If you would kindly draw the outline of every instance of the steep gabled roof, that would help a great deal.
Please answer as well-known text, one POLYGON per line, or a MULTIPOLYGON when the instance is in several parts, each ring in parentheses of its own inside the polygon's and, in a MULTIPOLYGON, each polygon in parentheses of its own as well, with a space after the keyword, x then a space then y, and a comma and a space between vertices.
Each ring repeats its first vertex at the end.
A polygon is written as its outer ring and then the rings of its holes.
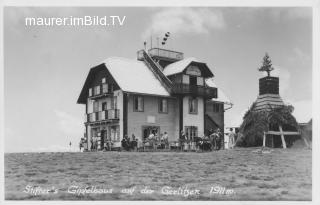
POLYGON ((107 59, 103 62, 108 70, 116 81, 121 89, 126 92, 127 92, 156 95, 166 96, 170 96, 170 95, 160 82, 154 75, 144 62, 140 61, 117 57, 113 57, 107 59))
POLYGON ((95 74, 100 69, 107 69, 108 72, 122 91, 141 94, 155 95, 162 96, 171 96, 168 92, 143 61, 129 59, 118 57, 110 57, 103 61, 102 63, 95 67, 91 68, 81 92, 80 97, 79 95, 78 103, 85 103, 86 101, 88 91, 90 82, 95 74))
POLYGON ((164 68, 163 73, 167 76, 168 76, 183 72, 190 64, 198 65, 202 72, 204 72, 205 76, 209 77, 213 77, 214 76, 213 74, 206 64, 197 60, 196 58, 190 57, 170 64, 164 68))

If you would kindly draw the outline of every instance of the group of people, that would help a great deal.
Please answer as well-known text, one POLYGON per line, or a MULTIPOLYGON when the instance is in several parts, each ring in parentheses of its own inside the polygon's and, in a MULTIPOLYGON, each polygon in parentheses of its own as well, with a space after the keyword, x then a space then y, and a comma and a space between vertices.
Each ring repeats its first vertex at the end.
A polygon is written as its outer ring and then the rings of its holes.
POLYGON ((220 150, 221 148, 223 136, 223 135, 218 127, 215 131, 211 130, 210 129, 209 135, 204 135, 201 137, 194 137, 191 139, 187 139, 187 138, 184 131, 182 130, 180 135, 179 142, 181 150, 183 150, 185 146, 183 146, 187 143, 189 144, 193 142, 195 143, 197 151, 198 150, 202 150, 206 151, 211 150, 209 151, 216 150, 220 150))
POLYGON ((91 150, 95 150, 95 152, 98 148, 98 137, 95 137, 95 136, 91 138, 90 143, 91 147, 90 148, 91 150))
MULTIPOLYGON (((185 149, 185 145, 191 145, 191 144, 195 145, 196 150, 212 151, 213 150, 220 150, 222 146, 223 140, 223 134, 218 127, 216 130, 211 129, 208 134, 201 137, 192 137, 192 139, 188 139, 184 131, 183 130, 180 132, 179 143, 181 150, 185 149)), ((168 136, 167 132, 162 133, 159 135, 155 132, 150 132, 149 136, 144 138, 142 141, 143 147, 151 147, 154 149, 168 149, 170 145, 169 144, 168 136)), ((138 140, 133 133, 130 139, 126 134, 121 141, 121 145, 123 149, 128 151, 133 150, 137 150, 138 146, 138 140)), ((229 148, 234 148, 237 136, 236 132, 233 131, 233 128, 230 128, 229 137, 229 148)), ((103 150, 108 151, 106 150, 111 150, 113 144, 110 138, 104 141, 103 150)), ((91 146, 91 150, 97 150, 98 146, 98 141, 97 137, 92 137, 90 141, 91 146)), ((81 139, 80 144, 80 152, 84 147, 85 139, 81 139)))
MULTIPOLYGON (((83 152, 86 146, 86 142, 85 138, 81 138, 79 144, 80 153, 82 150, 83 152)), ((69 145, 71 146, 71 141, 69 145)))
POLYGON ((150 132, 149 136, 143 140, 145 141, 143 142, 144 146, 148 146, 153 148, 154 149, 165 149, 169 147, 168 135, 166 131, 162 134, 161 132, 160 137, 157 132, 150 132))
POLYGON ((125 135, 121 142, 121 146, 127 151, 134 150, 136 150, 138 145, 138 140, 133 133, 130 140, 130 136, 129 138, 128 135, 125 135))

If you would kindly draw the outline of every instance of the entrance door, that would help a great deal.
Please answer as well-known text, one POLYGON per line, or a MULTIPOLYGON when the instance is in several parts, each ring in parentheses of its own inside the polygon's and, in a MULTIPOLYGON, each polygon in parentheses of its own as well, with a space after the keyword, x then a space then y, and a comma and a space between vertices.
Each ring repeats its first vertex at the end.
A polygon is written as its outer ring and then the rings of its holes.
POLYGON ((197 126, 185 126, 185 132, 187 140, 191 140, 193 141, 195 137, 198 137, 198 130, 197 126))
POLYGON ((148 138, 151 133, 154 135, 156 135, 156 133, 159 137, 160 133, 160 127, 158 126, 143 126, 142 129, 142 141, 144 141, 148 138))
POLYGON ((103 150, 104 146, 104 144, 107 140, 107 130, 101 130, 101 150, 103 150))

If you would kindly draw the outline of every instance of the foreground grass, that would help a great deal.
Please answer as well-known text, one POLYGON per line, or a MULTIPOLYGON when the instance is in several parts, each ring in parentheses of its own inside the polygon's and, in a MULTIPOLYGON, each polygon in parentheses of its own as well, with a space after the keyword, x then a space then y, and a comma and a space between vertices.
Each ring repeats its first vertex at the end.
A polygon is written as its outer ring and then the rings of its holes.
POLYGON ((272 153, 264 154, 251 152, 257 148, 247 149, 239 148, 240 149, 203 153, 183 153, 165 152, 155 153, 117 152, 95 153, 33 153, 5 154, 5 200, 12 200, 311 200, 312 180, 312 168, 311 164, 312 156, 311 150, 303 149, 274 149, 272 153), (114 193, 96 194, 71 194, 67 192, 71 185, 83 188, 90 186, 107 189, 112 188, 114 193), (190 189, 199 189, 201 194, 188 196, 178 195, 163 195, 160 190, 165 186, 169 186, 175 189, 186 186, 190 189), (27 186, 45 189, 58 189, 58 194, 43 194, 37 195, 23 192, 27 186), (210 193, 211 187, 219 187, 234 191, 230 194, 222 193, 210 193), (141 193, 140 190, 146 187, 155 191, 150 194, 141 193), (134 188, 133 194, 122 193, 123 189, 133 190, 130 188, 134 188))

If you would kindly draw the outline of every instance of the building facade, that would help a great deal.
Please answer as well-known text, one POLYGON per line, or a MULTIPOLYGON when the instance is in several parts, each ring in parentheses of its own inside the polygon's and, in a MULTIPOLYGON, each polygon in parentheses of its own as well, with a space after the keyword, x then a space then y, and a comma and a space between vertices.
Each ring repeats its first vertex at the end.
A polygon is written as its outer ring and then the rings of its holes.
POLYGON ((226 103, 230 102, 219 88, 215 85, 212 72, 206 64, 193 58, 183 58, 183 53, 157 48, 152 48, 148 52, 144 50, 138 51, 136 60, 115 57, 107 59, 90 70, 77 102, 86 106, 85 113, 85 137, 87 142, 85 149, 91 150, 94 139, 98 141, 98 150, 103 149, 103 144, 108 139, 112 141, 114 147, 120 147, 122 138, 127 135, 129 137, 133 135, 138 139, 138 147, 152 133, 159 135, 166 132, 170 141, 177 141, 182 130, 184 131, 188 139, 205 135, 218 128, 224 131, 224 114, 226 103))

